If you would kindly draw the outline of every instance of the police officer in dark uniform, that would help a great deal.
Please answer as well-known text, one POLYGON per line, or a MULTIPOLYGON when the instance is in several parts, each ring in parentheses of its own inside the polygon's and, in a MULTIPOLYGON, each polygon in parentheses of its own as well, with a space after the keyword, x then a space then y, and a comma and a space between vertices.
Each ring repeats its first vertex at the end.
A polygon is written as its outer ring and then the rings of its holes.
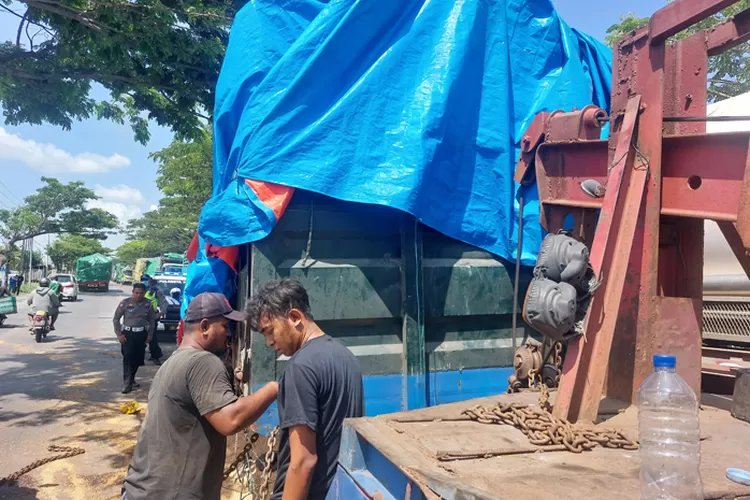
POLYGON ((146 288, 143 283, 135 283, 133 286, 132 297, 125 299, 119 303, 113 318, 114 329, 121 346, 121 350, 123 357, 123 373, 124 387, 121 393, 126 394, 139 386, 135 381, 135 376, 138 368, 144 364, 146 344, 150 342, 154 333, 156 313, 150 301, 144 299, 146 288))

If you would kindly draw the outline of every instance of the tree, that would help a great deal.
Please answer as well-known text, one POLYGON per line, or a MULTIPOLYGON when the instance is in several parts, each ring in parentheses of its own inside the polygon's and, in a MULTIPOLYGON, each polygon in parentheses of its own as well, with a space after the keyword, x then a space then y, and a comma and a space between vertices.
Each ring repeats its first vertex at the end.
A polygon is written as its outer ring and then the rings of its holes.
POLYGON ((150 242, 142 240, 133 240, 125 243, 118 248, 116 252, 116 257, 118 261, 129 265, 134 265, 137 259, 147 257, 154 257, 160 255, 154 248, 150 248, 150 242))
MULTIPOLYGON (((14 269, 19 270, 28 268, 28 256, 27 251, 22 253, 22 249, 14 245, 10 252, 9 256, 6 262, 9 269, 14 269)), ((45 262, 44 258, 39 250, 32 250, 32 268, 39 268, 44 266, 45 262)))
POLYGON ((234 13, 245 1, 219 0, 0 0, 0 13, 17 18, 18 26, 14 39, 0 43, 0 101, 8 124, 49 122, 69 130, 73 121, 92 117, 130 124, 138 141, 144 144, 149 138, 146 117, 171 128, 178 138, 193 137, 213 110, 216 84, 234 13), (93 83, 103 86, 111 94, 108 100, 97 101, 90 97, 93 83))
POLYGON ((97 253, 99 253, 107 255, 111 253, 110 249, 103 246, 101 242, 97 239, 75 234, 62 235, 47 248, 47 253, 57 269, 73 269, 78 258, 97 253))
POLYGON ((154 256, 169 252, 184 253, 197 230, 201 208, 210 197, 212 190, 212 141, 210 128, 204 128, 196 139, 188 141, 176 140, 167 147, 151 156, 160 164, 157 173, 157 185, 164 195, 157 209, 146 213, 141 218, 130 221, 128 227, 129 240, 148 242, 147 250, 154 255, 141 255, 141 257, 154 256))
POLYGON ((7 261, 17 242, 45 234, 78 234, 98 239, 103 239, 118 226, 117 218, 108 212, 97 208, 86 208, 87 203, 99 198, 80 181, 63 184, 56 179, 41 177, 45 184, 33 194, 25 198, 23 204, 14 209, 0 210, 0 240, 3 244, 0 248, 0 265, 7 261))
MULTIPOLYGON (((709 59, 708 73, 709 79, 708 97, 711 102, 735 96, 750 91, 750 65, 748 65, 748 58, 750 50, 750 42, 746 42, 730 50, 709 59)), ((701 30, 706 30, 730 18, 738 13, 750 8, 750 0, 742 0, 716 15, 703 20, 674 37, 680 39, 691 35, 701 30)), ((621 22, 609 27, 607 31, 608 35, 605 40, 611 47, 620 38, 635 30, 648 24, 650 18, 639 18, 631 13, 621 17, 621 22)))

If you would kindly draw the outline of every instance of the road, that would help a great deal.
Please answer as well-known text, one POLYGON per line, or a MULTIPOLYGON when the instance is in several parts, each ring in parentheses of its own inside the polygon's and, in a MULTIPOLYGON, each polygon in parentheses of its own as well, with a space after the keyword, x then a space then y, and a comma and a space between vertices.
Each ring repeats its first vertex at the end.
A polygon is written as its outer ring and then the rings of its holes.
MULTIPOLYGON (((36 344, 25 323, 26 304, 19 305, 19 314, 10 316, 7 324, 0 328, 0 451, 0 478, 8 475, 37 460, 52 455, 46 448, 51 444, 84 447, 85 454, 47 464, 22 477, 14 484, 0 486, 0 499, 25 500, 29 499, 84 500, 119 498, 119 491, 145 410, 133 415, 122 414, 121 403, 137 401, 144 409, 151 380, 158 367, 149 362, 137 373, 141 388, 128 395, 122 395, 121 360, 118 343, 112 330, 111 319, 117 304, 127 293, 116 285, 107 294, 81 294, 77 302, 65 302, 57 326, 44 343, 36 344)), ((174 350, 174 344, 161 344, 166 354, 174 350)))

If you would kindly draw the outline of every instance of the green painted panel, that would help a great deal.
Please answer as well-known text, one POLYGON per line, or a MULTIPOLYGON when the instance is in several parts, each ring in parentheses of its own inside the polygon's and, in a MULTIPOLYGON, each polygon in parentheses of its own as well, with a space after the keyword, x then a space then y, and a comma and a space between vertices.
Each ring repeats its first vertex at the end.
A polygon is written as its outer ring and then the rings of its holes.
MULTIPOLYGON (((299 279, 308 290, 314 316, 324 330, 344 343, 358 356, 364 375, 407 374, 418 377, 432 371, 512 366, 511 337, 513 266, 483 251, 452 239, 416 223, 413 217, 387 208, 342 202, 298 190, 282 219, 269 237, 250 246, 246 269, 247 283, 241 295, 246 296, 266 280, 289 276, 299 279)), ((263 337, 246 332, 246 341, 252 345, 252 383, 261 383, 278 377, 287 361, 265 346, 263 337)), ((411 384, 410 393, 402 395, 402 407, 417 407, 425 403, 425 386, 411 384)), ((524 268, 520 290, 523 294, 530 278, 530 270, 524 268)), ((530 332, 520 320, 519 345, 530 332)))

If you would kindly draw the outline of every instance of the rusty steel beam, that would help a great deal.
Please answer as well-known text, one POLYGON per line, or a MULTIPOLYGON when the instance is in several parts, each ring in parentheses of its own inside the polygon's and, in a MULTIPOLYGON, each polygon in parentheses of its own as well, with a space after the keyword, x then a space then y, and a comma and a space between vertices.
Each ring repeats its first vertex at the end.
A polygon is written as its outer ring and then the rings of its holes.
POLYGON ((708 30, 707 35, 707 51, 709 56, 717 55, 731 49, 744 42, 750 39, 750 8, 739 13, 732 18, 708 30))
POLYGON ((658 44, 701 20, 713 15, 738 2, 740 0, 676 0, 658 11, 651 17, 649 28, 650 43, 654 45, 658 44))
POLYGON ((634 140, 641 99, 638 94, 628 101, 615 152, 615 162, 608 176, 608 190, 605 195, 591 250, 591 265, 597 277, 606 274, 601 290, 592 297, 584 327, 586 339, 575 339, 569 343, 560 384, 553 411, 555 416, 573 421, 580 419, 591 421, 595 420, 604 385, 607 360, 620 309, 620 304, 630 256, 630 247, 635 233, 649 170, 643 165, 637 165, 634 140), (595 407, 591 416, 591 402, 587 401, 588 394, 598 392, 595 407), (598 374, 591 376, 591 370, 603 357, 603 363, 596 368, 598 374))
MULTIPOLYGON (((729 132, 731 133, 672 136, 663 138, 662 161, 663 167, 661 215, 734 222, 738 220, 738 208, 745 189, 745 172, 750 161, 750 132, 729 132)), ((607 181, 607 167, 608 143, 604 141, 584 141, 580 142, 544 143, 538 148, 535 164, 539 190, 539 199, 544 207, 560 207, 601 209, 602 199, 592 198, 581 189, 581 183, 587 179, 593 179, 605 185, 607 181)))

